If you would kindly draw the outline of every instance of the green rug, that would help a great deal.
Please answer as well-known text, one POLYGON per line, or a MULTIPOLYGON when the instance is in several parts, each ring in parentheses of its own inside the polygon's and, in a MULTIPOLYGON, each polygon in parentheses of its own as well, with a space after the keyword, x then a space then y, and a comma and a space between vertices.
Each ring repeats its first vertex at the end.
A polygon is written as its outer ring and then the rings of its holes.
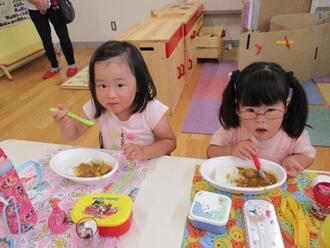
POLYGON ((311 143, 316 146, 330 146, 330 109, 326 109, 312 108, 310 106, 309 110, 309 114, 307 123, 313 127, 311 128, 307 128, 309 134, 311 139, 311 143))

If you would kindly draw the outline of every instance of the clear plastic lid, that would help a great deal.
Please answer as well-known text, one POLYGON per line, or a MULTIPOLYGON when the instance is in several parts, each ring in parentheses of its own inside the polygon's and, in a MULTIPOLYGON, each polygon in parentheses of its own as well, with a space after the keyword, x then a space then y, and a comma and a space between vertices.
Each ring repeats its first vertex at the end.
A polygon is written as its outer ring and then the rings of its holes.
POLYGON ((275 210, 273 205, 267 201, 263 200, 249 200, 245 202, 243 209, 243 213, 245 221, 246 229, 246 233, 249 245, 250 248, 284 248, 284 245, 280 230, 279 224, 277 218, 275 210))

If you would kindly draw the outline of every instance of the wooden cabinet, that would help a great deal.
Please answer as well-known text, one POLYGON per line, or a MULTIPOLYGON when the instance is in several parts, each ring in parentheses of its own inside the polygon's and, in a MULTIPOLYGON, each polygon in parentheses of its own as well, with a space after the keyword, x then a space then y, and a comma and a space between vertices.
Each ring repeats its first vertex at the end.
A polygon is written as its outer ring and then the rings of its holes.
POLYGON ((120 40, 125 40, 135 45, 141 52, 146 62, 157 89, 157 99, 158 99, 169 107, 171 112, 173 112, 182 92, 184 86, 186 69, 185 70, 184 41, 184 31, 182 23, 180 21, 159 19, 152 18, 148 18, 117 37, 120 40))
POLYGON ((195 68, 197 61, 196 53, 195 48, 193 45, 192 40, 196 37, 203 22, 203 5, 201 1, 184 3, 174 4, 169 4, 159 10, 155 11, 155 10, 151 11, 151 16, 154 18, 164 19, 171 20, 176 20, 180 21, 183 25, 184 31, 184 45, 185 61, 184 65, 185 69, 185 81, 188 82, 195 68))
POLYGON ((196 50, 194 45, 193 42, 197 35, 202 25, 203 20, 203 16, 201 14, 198 19, 194 25, 185 37, 185 63, 187 68, 186 81, 187 82, 189 81, 197 63, 197 59, 196 50))

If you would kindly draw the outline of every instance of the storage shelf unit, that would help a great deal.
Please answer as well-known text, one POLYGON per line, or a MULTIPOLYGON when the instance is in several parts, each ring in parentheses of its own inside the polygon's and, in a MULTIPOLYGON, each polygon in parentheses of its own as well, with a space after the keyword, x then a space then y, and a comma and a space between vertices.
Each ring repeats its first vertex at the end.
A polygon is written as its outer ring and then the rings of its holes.
POLYGON ((184 54, 184 43, 183 39, 184 33, 183 25, 180 21, 160 19, 148 18, 120 35, 116 39, 127 41, 135 45, 141 52, 147 64, 157 89, 157 98, 165 104, 169 106, 171 112, 173 112, 181 94, 185 83, 184 54))
POLYGON ((197 61, 196 52, 192 42, 201 28, 203 21, 203 4, 200 0, 196 2, 185 3, 175 4, 169 4, 157 11, 151 11, 151 16, 155 18, 171 20, 176 20, 180 21, 183 25, 184 31, 185 70, 185 78, 186 82, 188 82, 195 68, 197 61))

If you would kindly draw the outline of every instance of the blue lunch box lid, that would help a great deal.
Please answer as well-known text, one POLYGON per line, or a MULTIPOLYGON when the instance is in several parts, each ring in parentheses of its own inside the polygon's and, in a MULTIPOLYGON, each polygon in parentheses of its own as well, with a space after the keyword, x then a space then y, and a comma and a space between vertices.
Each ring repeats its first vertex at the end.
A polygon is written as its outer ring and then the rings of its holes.
POLYGON ((202 222, 208 224, 219 226, 222 226, 227 224, 229 217, 231 206, 231 199, 227 196, 211 192, 201 191, 196 194, 191 207, 189 214, 189 219, 202 222))

